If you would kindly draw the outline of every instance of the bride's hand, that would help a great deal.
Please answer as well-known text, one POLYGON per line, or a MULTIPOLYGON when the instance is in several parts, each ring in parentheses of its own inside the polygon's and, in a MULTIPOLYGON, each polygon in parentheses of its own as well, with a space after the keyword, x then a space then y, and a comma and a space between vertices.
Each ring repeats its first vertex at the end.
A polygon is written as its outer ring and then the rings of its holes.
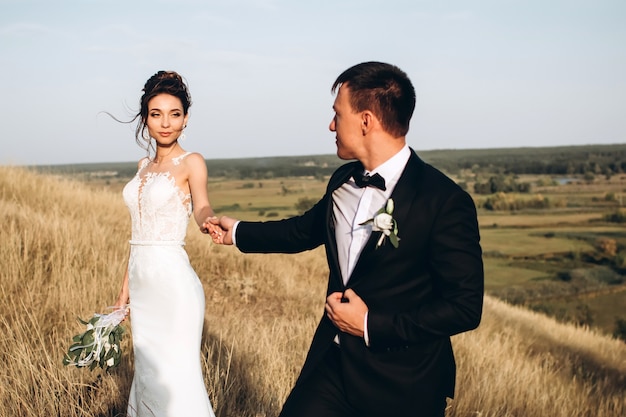
POLYGON ((124 319, 121 321, 125 321, 128 316, 130 312, 130 307, 128 301, 130 300, 126 300, 118 299, 114 305, 113 304, 113 309, 115 310, 119 310, 123 309, 125 314, 124 315, 124 319))
POLYGON ((223 244, 223 238, 226 232, 220 227, 219 223, 218 218, 213 216, 214 217, 208 217, 203 224, 201 230, 204 234, 209 234, 214 242, 214 243, 219 244, 223 244))
POLYGON ((213 223, 218 223, 217 219, 219 219, 215 216, 210 216, 205 219, 201 227, 200 226, 200 231, 205 234, 211 234, 211 236, 216 229, 220 227, 213 223))

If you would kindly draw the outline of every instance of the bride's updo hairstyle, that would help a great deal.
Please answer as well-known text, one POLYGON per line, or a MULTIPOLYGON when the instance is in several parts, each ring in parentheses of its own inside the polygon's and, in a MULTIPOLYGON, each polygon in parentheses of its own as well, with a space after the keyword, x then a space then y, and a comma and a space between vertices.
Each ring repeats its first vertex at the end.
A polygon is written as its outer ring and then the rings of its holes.
POLYGON ((160 94, 168 94, 179 98, 182 104, 184 115, 188 115, 188 110, 192 103, 186 83, 178 73, 173 71, 159 71, 148 79, 142 90, 144 93, 140 100, 140 111, 132 120, 140 119, 135 130, 135 137, 138 144, 149 152, 151 145, 151 139, 149 135, 147 126, 148 110, 148 104, 151 99, 160 94))

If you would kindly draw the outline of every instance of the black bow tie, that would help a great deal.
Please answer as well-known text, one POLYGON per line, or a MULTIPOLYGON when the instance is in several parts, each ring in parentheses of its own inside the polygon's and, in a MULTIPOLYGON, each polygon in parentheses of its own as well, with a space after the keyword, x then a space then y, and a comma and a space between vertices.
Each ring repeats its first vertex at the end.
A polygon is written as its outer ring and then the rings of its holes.
POLYGON ((385 191, 386 189, 385 182, 384 178, 377 173, 372 176, 368 174, 363 174, 360 169, 354 171, 353 177, 355 182, 358 187, 363 188, 369 186, 375 187, 381 190, 385 191))

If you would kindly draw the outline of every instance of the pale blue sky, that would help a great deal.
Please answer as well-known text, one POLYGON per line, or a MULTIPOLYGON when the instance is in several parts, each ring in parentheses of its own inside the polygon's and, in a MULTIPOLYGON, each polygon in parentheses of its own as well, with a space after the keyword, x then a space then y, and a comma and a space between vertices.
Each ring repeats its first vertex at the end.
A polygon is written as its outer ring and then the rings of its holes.
POLYGON ((159 69, 176 70, 188 80, 193 102, 184 148, 202 153, 207 158, 222 158, 335 153, 334 134, 328 131, 334 99, 329 90, 338 73, 358 62, 374 60, 396 64, 408 73, 417 89, 418 103, 407 140, 415 150, 566 145, 626 142, 626 1, 622 0, 333 0, 305 1, 295 0, 171 1, 151 0, 0 0, 0 120, 3 130, 0 164, 46 164, 135 161, 145 154, 135 143, 132 129, 98 113, 106 110, 124 119, 137 109, 144 81, 159 69))

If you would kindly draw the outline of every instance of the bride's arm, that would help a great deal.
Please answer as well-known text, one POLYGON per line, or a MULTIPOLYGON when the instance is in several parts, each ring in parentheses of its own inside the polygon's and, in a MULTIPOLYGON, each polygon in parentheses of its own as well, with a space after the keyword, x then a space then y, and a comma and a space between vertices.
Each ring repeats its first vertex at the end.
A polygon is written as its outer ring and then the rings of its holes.
POLYGON ((188 182, 193 204, 193 212, 194 218, 201 231, 205 232, 203 224, 207 218, 214 216, 214 212, 210 205, 208 197, 207 187, 208 177, 206 163, 201 154, 193 153, 186 158, 189 170, 188 182))
POLYGON ((128 260, 126 264, 125 272, 122 284, 117 300, 114 305, 116 309, 124 307, 129 303, 129 294, 128 281, 129 277, 128 270, 128 260))

